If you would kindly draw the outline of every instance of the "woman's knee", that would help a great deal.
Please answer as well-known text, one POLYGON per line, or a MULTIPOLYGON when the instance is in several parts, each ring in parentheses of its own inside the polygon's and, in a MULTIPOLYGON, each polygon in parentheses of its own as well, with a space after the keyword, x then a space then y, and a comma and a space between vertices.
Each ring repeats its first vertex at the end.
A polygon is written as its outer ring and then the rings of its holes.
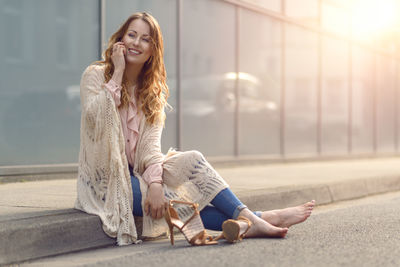
POLYGON ((205 159, 203 155, 200 151, 194 150, 190 150, 192 151, 188 151, 186 152, 188 156, 189 156, 194 159, 201 161, 205 161, 205 159))

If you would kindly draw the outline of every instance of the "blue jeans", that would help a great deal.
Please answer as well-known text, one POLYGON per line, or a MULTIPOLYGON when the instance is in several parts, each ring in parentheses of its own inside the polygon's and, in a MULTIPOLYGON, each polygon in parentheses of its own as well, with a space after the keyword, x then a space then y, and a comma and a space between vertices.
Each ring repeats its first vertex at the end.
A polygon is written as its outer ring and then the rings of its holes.
MULTIPOLYGON (((211 201, 211 205, 207 205, 200 213, 201 218, 206 229, 221 231, 223 222, 228 219, 236 219, 238 216, 241 210, 247 208, 233 193, 229 188, 225 188, 217 194, 215 198, 211 201)), ((141 205, 142 195, 140 189, 140 184, 138 179, 133 174, 132 168, 129 168, 131 176, 131 180, 133 195, 133 214, 136 216, 143 216, 143 210, 141 205)), ((256 216, 260 216, 260 212, 255 212, 256 216)))

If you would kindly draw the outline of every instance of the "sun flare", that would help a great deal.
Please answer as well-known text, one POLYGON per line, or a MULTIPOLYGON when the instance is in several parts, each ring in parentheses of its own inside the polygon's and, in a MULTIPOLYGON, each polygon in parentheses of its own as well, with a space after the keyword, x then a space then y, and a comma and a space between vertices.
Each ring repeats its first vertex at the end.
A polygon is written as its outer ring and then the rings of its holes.
POLYGON ((365 38, 372 37, 376 35, 391 31, 398 25, 399 11, 400 6, 399 4, 400 0, 359 0, 354 2, 352 9, 352 26, 353 34, 357 36, 365 38))

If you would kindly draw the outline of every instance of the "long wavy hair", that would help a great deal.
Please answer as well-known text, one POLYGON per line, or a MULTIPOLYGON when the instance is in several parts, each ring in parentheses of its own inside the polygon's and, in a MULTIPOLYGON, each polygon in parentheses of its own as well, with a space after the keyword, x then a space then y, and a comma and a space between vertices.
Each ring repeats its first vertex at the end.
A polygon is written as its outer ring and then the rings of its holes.
MULTIPOLYGON (((165 119, 164 107, 168 106, 167 101, 169 94, 169 89, 166 83, 166 73, 163 56, 164 54, 163 39, 160 27, 155 18, 146 12, 138 12, 131 15, 109 39, 108 46, 103 55, 103 60, 95 62, 98 64, 105 64, 105 73, 104 71, 105 82, 108 82, 112 77, 114 70, 114 65, 111 59, 112 50, 115 43, 121 41, 127 30, 130 24, 133 20, 140 19, 147 23, 150 27, 150 34, 152 54, 144 64, 138 78, 135 94, 136 99, 139 107, 145 115, 147 122, 151 124, 158 123, 164 123, 165 119)), ((125 73, 122 80, 121 101, 121 106, 127 106, 130 98, 129 89, 130 85, 125 73)))

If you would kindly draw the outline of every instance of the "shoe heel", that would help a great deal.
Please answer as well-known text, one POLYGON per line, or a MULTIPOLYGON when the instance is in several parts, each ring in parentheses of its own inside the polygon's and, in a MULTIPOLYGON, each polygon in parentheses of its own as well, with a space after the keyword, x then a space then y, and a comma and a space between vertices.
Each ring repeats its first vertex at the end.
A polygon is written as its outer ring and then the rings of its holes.
POLYGON ((174 236, 173 229, 173 225, 170 225, 169 227, 170 233, 170 237, 171 245, 174 245, 174 236))
POLYGON ((174 235, 173 230, 174 226, 171 220, 170 210, 168 209, 171 207, 168 207, 167 212, 165 214, 165 219, 169 227, 170 237, 171 245, 174 245, 174 235))

